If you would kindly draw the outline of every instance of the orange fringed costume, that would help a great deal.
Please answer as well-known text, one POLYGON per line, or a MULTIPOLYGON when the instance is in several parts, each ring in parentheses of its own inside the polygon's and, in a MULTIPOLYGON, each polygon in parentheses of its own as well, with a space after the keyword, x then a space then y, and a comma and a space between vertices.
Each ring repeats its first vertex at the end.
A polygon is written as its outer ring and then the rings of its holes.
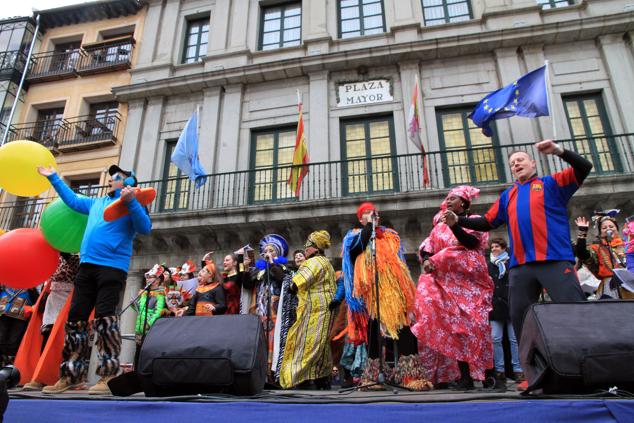
MULTIPOLYGON (((377 227, 376 232, 376 260, 378 264, 379 291, 381 325, 387 336, 393 339, 398 339, 398 333, 401 328, 409 325, 408 313, 413 310, 415 294, 415 285, 400 252, 400 239, 396 231, 383 227, 377 227)), ((353 229, 347 233, 344 239, 342 263, 347 302, 350 310, 350 324, 348 332, 349 341, 357 345, 367 342, 367 334, 368 316, 376 320, 376 306, 374 268, 371 248, 369 244, 356 258, 351 257, 351 251, 361 245, 361 229, 353 229)))
MULTIPOLYGON (((410 275, 409 270, 399 255, 400 245, 400 239, 397 233, 390 229, 378 228, 376 243, 376 261, 378 265, 379 281, 379 292, 381 325, 389 337, 393 339, 398 339, 398 331, 403 327, 409 325, 408 312, 413 310, 415 294, 415 285, 410 275)), ((375 277, 372 253, 370 248, 366 248, 365 252, 356 258, 354 277, 354 295, 363 298, 368 312, 371 318, 376 319, 375 277)))
POLYGON ((65 333, 64 328, 68 315, 72 293, 68 297, 53 327, 44 351, 40 352, 43 339, 40 329, 42 325, 43 312, 39 312, 42 301, 46 301, 46 295, 50 290, 50 284, 47 284, 41 294, 33 309, 34 311, 15 359, 15 365, 20 371, 21 376, 20 383, 22 385, 32 380, 48 385, 54 384, 59 379, 59 368, 61 364, 63 346, 65 333))

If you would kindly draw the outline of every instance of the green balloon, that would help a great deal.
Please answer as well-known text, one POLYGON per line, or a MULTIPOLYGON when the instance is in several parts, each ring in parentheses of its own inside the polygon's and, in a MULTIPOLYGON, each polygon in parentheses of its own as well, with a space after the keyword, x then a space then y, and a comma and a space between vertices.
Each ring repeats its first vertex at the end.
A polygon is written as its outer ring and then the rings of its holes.
POLYGON ((56 249, 62 252, 71 253, 75 253, 79 252, 81 244, 87 224, 88 216, 74 211, 65 204, 62 200, 58 198, 49 204, 43 212, 40 224, 41 230, 47 242, 56 249))

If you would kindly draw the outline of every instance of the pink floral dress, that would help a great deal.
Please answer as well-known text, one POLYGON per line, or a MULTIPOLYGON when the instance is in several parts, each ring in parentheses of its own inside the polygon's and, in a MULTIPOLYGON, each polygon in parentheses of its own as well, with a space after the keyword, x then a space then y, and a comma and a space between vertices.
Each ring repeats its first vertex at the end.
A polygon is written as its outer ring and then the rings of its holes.
POLYGON ((493 367, 493 351, 488 317, 491 307, 494 284, 489 275, 483 253, 488 240, 488 234, 467 229, 463 230, 477 237, 480 242, 476 249, 468 249, 460 244, 449 227, 435 219, 436 223, 429 236, 421 245, 421 249, 431 254, 430 260, 436 269, 429 274, 422 274, 419 279, 415 301, 416 322, 411 328, 419 343, 419 353, 428 373, 426 377, 434 383, 455 381, 461 376, 456 361, 468 362, 472 379, 484 380, 484 370, 493 367))

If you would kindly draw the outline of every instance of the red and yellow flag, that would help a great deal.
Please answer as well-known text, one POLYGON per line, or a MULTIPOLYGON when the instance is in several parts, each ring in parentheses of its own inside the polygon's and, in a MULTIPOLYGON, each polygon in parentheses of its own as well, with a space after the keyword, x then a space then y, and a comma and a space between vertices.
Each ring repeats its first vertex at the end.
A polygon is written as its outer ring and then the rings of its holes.
POLYGON ((418 78, 416 75, 411 101, 408 119, 408 127, 407 129, 408 137, 419 150, 422 154, 423 178, 423 185, 426 189, 430 184, 429 172, 426 153, 421 136, 421 131, 420 114, 418 104, 418 97, 419 87, 418 78))
POLYGON ((309 161, 308 150, 304 130, 302 103, 298 92, 298 105, 299 113, 297 126, 295 147, 294 151, 291 171, 287 182, 295 196, 299 196, 302 181, 309 171, 308 165, 309 161))

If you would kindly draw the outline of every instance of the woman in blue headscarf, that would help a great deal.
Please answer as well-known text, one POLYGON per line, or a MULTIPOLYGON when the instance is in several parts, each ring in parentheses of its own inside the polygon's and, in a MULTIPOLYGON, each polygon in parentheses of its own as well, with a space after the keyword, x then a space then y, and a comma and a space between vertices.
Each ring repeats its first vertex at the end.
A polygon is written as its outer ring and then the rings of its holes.
POLYGON ((286 266, 288 262, 287 257, 289 250, 288 244, 282 236, 275 234, 270 234, 263 237, 259 244, 259 249, 261 258, 256 261, 255 267, 249 278, 243 282, 245 288, 255 290, 255 301, 252 305, 251 312, 259 316, 264 326, 269 348, 268 358, 269 370, 274 360, 274 351, 280 347, 276 348, 275 329, 281 292, 284 279, 290 276, 290 271, 286 266))

